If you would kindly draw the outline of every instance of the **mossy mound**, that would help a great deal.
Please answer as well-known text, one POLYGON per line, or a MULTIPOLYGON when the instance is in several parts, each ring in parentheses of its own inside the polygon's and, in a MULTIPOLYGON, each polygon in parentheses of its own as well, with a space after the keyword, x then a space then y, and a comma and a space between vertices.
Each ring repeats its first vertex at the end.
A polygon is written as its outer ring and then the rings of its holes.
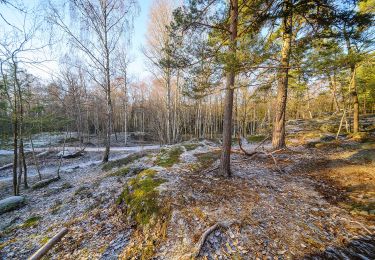
POLYGON ((156 165, 163 167, 170 167, 179 162, 180 162, 180 156, 183 152, 183 148, 180 146, 176 146, 178 147, 173 147, 169 149, 164 149, 159 153, 155 162, 156 165))
POLYGON ((130 179, 124 189, 120 196, 117 200, 117 204, 124 204, 126 208, 126 212, 128 217, 136 221, 138 225, 145 225, 149 223, 152 217, 154 217, 158 215, 160 208, 157 201, 159 193, 156 188, 165 181, 164 180, 156 177, 156 171, 152 169, 148 169, 142 171, 136 176, 130 179))
POLYGON ((189 143, 187 144, 183 144, 183 147, 185 147, 186 151, 190 151, 194 150, 200 146, 202 146, 201 144, 195 143, 189 143))
POLYGON ((156 245, 166 236, 167 227, 170 217, 170 207, 165 203, 161 203, 157 187, 166 181, 157 177, 157 172, 152 169, 143 170, 143 171, 128 181, 123 191, 117 200, 117 204, 124 206, 127 219, 136 223, 136 229, 132 236, 132 240, 125 249, 120 257, 123 259, 151 259, 155 252, 156 245))
POLYGON ((141 151, 128 155, 127 157, 112 161, 108 162, 103 165, 102 170, 107 171, 108 171, 114 168, 119 167, 132 163, 132 162, 148 155, 149 152, 145 151, 141 151))
POLYGON ((121 168, 116 171, 113 172, 108 175, 110 177, 116 177, 129 176, 136 175, 145 170, 145 168, 141 166, 134 167, 130 166, 126 166, 126 167, 121 168))
POLYGON ((197 156, 198 163, 191 164, 190 166, 190 170, 193 171, 199 171, 203 169, 209 168, 214 162, 220 158, 221 151, 219 150, 215 151, 205 153, 195 154, 196 158, 197 156))

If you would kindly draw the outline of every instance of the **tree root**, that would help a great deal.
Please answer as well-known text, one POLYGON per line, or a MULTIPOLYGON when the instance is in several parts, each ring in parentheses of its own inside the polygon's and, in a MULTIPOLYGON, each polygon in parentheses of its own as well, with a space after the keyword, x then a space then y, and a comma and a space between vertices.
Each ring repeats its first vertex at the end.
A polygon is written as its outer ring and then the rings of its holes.
POLYGON ((199 240, 195 246, 192 253, 191 252, 190 257, 197 258, 200 254, 203 246, 208 236, 217 229, 220 228, 226 229, 230 227, 232 225, 236 223, 238 224, 240 222, 236 221, 222 221, 224 222, 219 222, 208 228, 201 236, 199 240))
POLYGON ((271 152, 261 151, 257 151, 257 150, 269 137, 268 135, 252 152, 248 152, 242 147, 242 143, 241 138, 238 138, 240 150, 247 156, 251 157, 255 155, 260 153, 265 155, 271 157, 275 165, 275 166, 280 173, 284 173, 284 172, 279 166, 276 159, 273 155, 273 153, 275 153, 279 151, 280 150, 276 150, 271 152))
POLYGON ((339 219, 350 223, 356 224, 366 231, 369 235, 374 235, 374 232, 372 232, 364 226, 364 225, 359 222, 355 221, 340 217, 339 219))

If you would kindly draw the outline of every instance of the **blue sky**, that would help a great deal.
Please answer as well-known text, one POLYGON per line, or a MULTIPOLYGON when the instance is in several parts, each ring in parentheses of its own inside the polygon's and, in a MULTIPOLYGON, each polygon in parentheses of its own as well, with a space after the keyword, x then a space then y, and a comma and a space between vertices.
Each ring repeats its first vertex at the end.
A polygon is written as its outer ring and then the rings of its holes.
POLYGON ((152 0, 138 0, 140 7, 140 12, 139 16, 135 20, 134 27, 134 31, 132 43, 131 54, 134 58, 134 62, 130 66, 129 70, 131 74, 140 79, 141 79, 147 76, 146 68, 144 64, 144 56, 140 50, 141 46, 145 43, 145 36, 147 31, 148 21, 149 10, 152 2, 152 0))
MULTIPOLYGON (((134 29, 132 39, 131 47, 129 51, 133 61, 130 65, 129 70, 130 74, 137 79, 142 79, 150 75, 146 70, 144 63, 144 56, 141 51, 141 47, 145 42, 145 36, 147 31, 149 10, 153 0, 138 0, 138 2, 140 9, 139 15, 134 19, 134 29)), ((30 72, 47 80, 51 78, 51 74, 58 71, 58 61, 56 60, 35 66, 27 67, 30 72)), ((8 6, 0 5, 0 13, 10 22, 18 26, 22 22, 23 16, 14 8, 8 6)), ((14 1, 22 4, 31 9, 40 4, 41 0, 29 0, 25 1, 14 1)), ((0 19, 0 36, 4 35, 4 31, 1 27, 5 28, 7 27, 2 19, 0 19)), ((57 59, 57 55, 54 59, 57 59)))

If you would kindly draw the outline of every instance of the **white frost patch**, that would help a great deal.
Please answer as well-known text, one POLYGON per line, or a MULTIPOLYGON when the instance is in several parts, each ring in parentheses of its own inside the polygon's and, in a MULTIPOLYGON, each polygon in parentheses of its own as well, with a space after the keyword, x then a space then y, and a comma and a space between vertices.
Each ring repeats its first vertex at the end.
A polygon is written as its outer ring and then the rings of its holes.
POLYGON ((0 150, 0 155, 9 155, 13 154, 13 151, 9 150, 0 150))
POLYGON ((189 151, 185 152, 180 155, 180 159, 185 163, 192 163, 197 161, 197 158, 193 155, 192 151, 189 151))

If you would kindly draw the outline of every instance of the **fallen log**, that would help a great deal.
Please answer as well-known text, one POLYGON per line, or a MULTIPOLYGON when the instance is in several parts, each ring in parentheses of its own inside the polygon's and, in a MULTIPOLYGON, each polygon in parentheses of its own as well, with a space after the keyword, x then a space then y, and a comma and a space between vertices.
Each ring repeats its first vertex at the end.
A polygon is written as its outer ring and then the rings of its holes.
POLYGON ((32 185, 32 190, 34 190, 39 189, 48 185, 53 182, 60 180, 60 178, 58 177, 54 177, 52 178, 39 181, 32 185))
POLYGON ((11 168, 13 165, 13 163, 9 163, 9 164, 4 165, 0 167, 0 171, 3 170, 5 170, 11 168))
POLYGON ((27 259, 30 260, 38 260, 42 258, 54 245, 58 242, 68 233, 68 230, 65 226, 62 230, 53 237, 44 245, 36 252, 31 256, 27 259))
POLYGON ((86 147, 76 152, 67 154, 66 155, 62 155, 62 158, 66 159, 70 159, 78 157, 83 155, 84 151, 86 147))

